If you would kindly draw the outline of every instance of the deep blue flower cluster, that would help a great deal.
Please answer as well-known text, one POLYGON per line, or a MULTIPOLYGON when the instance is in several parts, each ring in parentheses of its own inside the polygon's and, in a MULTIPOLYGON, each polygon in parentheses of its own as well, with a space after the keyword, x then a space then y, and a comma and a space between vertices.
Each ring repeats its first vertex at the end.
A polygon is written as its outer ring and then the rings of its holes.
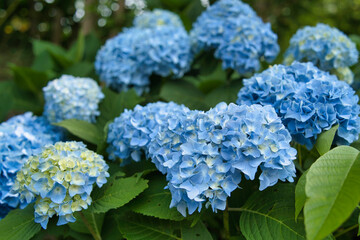
POLYGON ((143 152, 147 153, 147 146, 150 142, 152 136, 157 134, 159 130, 159 125, 165 125, 169 124, 168 119, 169 117, 176 118, 176 115, 191 111, 183 105, 179 105, 172 102, 168 103, 160 102, 156 103, 150 103, 144 107, 139 105, 138 105, 132 110, 126 110, 109 125, 107 141, 109 144, 107 151, 111 160, 118 158, 123 160, 122 164, 125 164, 133 160, 137 162, 141 160, 141 156, 143 152))
POLYGON ((47 86, 43 88, 45 103, 43 115, 51 122, 59 122, 68 119, 76 119, 91 122, 95 122, 95 119, 100 113, 98 109, 99 102, 104 98, 104 95, 96 82, 92 79, 75 77, 68 75, 64 75, 57 79, 50 81, 47 86))
POLYGON ((10 210, 17 207, 19 203, 19 196, 17 193, 10 191, 15 181, 16 174, 31 155, 40 153, 42 145, 54 143, 62 138, 62 134, 43 117, 38 117, 29 112, 13 117, 0 125, 0 204, 0 219, 4 217, 8 212, 10 210))
POLYGON ((310 149, 312 148, 319 134, 337 124, 339 125, 335 141, 336 144, 349 144, 358 139, 360 131, 360 117, 359 119, 360 107, 358 104, 359 99, 355 92, 347 83, 338 80, 335 76, 320 70, 311 63, 302 63, 294 62, 291 66, 276 65, 253 77, 244 80, 244 87, 239 91, 237 103, 250 105, 254 104, 269 105, 273 106, 292 136, 294 140, 310 149))
POLYGON ((193 111, 173 103, 155 103, 144 107, 136 107, 134 111, 126 111, 110 126, 109 135, 110 148, 108 150, 111 155, 119 157, 121 153, 127 159, 130 155, 134 160, 139 161, 139 150, 144 151, 160 171, 165 174, 168 181, 168 187, 172 194, 171 207, 177 207, 178 211, 185 216, 187 211, 191 214, 197 209, 200 211, 204 203, 206 207, 212 206, 213 211, 224 210, 227 198, 238 186, 243 175, 248 179, 253 180, 258 169, 262 172, 259 177, 261 190, 273 185, 279 180, 284 181, 292 181, 295 174, 295 168, 293 162, 297 151, 289 146, 291 137, 273 108, 269 106, 263 107, 261 105, 243 106, 221 103, 207 112, 193 111))
POLYGON ((358 52, 354 43, 342 32, 325 24, 318 24, 314 27, 307 26, 297 31, 290 41, 290 45, 285 54, 285 63, 290 64, 294 61, 298 61, 311 62, 322 70, 329 71, 334 71, 334 73, 340 71, 339 77, 340 77, 350 83, 352 82, 353 76, 351 72, 348 68, 358 62, 358 52))
POLYGON ((152 11, 146 11, 135 17, 133 23, 134 27, 141 28, 155 28, 159 26, 170 26, 183 27, 182 21, 181 20, 179 16, 169 11, 161 9, 155 9, 152 11))
POLYGON ((134 88, 140 94, 148 89, 150 82, 149 78, 153 73, 164 77, 172 75, 177 78, 182 77, 185 72, 189 70, 192 59, 189 36, 184 28, 176 19, 174 15, 166 11, 156 11, 152 12, 147 12, 145 16, 140 16, 135 19, 135 27, 126 29, 114 38, 108 40, 102 48, 98 52, 95 63, 95 68, 101 79, 108 86, 118 91, 128 90, 130 88, 134 88), (166 20, 166 24, 162 23, 166 20))
POLYGON ((277 43, 277 35, 271 31, 271 27, 269 23, 265 24, 256 14, 250 6, 238 0, 222 0, 218 1, 201 14, 194 24, 190 34, 193 52, 197 53, 202 50, 215 50, 215 57, 222 60, 224 69, 230 68, 235 70, 242 74, 249 73, 259 70, 260 66, 260 59, 264 58, 268 62, 274 61, 279 52, 279 47, 277 43))
POLYGON ((46 230, 49 219, 55 215, 59 217, 57 225, 63 225, 76 220, 72 213, 88 208, 92 201, 90 195, 93 189, 94 182, 100 187, 107 182, 107 177, 109 177, 108 166, 101 155, 87 149, 83 143, 79 142, 58 142, 53 145, 46 145, 42 150, 42 152, 29 158, 22 168, 17 174, 13 190, 20 193, 20 199, 22 208, 35 200, 35 222, 40 224, 46 230))

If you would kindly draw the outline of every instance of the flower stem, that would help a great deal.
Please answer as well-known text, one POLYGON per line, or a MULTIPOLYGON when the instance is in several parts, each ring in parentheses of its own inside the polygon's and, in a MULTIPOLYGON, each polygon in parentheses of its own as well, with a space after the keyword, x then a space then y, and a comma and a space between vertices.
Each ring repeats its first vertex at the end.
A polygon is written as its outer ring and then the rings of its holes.
POLYGON ((297 144, 298 155, 299 165, 302 169, 302 163, 303 165, 302 161, 301 150, 301 145, 299 144, 297 144))
POLYGON ((82 212, 79 212, 80 216, 81 216, 82 220, 95 240, 102 240, 101 236, 100 235, 99 231, 97 227, 95 219, 93 213, 92 215, 92 219, 94 223, 94 229, 91 225, 86 218, 82 212))
POLYGON ((226 204, 226 207, 223 213, 223 221, 225 233, 225 239, 230 239, 230 232, 229 217, 229 213, 228 204, 226 204))

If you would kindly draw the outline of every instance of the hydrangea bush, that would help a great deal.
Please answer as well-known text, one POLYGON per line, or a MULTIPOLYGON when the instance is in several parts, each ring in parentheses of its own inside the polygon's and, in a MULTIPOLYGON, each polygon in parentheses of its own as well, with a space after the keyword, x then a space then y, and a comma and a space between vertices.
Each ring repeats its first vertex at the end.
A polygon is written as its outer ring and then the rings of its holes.
POLYGON ((352 79, 357 82, 358 52, 355 45, 345 33, 324 24, 302 27, 291 39, 289 49, 280 49, 279 44, 289 41, 256 14, 256 6, 237 0, 217 0, 206 8, 197 1, 149 1, 149 8, 135 13, 132 19, 123 19, 128 26, 96 48, 94 36, 79 36, 69 51, 43 41, 34 41, 35 62, 31 68, 11 67, 15 81, 0 82, 3 101, 0 112, 0 171, 0 239, 12 240, 47 239, 126 239, 131 240, 174 239, 270 239, 349 240, 356 239, 359 228, 360 172, 359 136, 360 132, 360 112, 358 83, 348 84, 352 79), (45 60, 50 62, 38 68, 45 60))

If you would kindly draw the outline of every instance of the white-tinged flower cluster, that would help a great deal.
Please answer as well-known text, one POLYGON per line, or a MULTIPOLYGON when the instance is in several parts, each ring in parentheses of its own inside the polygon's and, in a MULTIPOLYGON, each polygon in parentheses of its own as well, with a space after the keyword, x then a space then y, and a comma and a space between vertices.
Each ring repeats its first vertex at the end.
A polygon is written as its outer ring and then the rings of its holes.
POLYGON ((20 200, 22 207, 24 207, 35 200, 35 222, 40 223, 43 228, 46 229, 49 219, 55 215, 59 217, 57 225, 62 225, 76 220, 72 213, 88 208, 92 200, 90 196, 95 182, 100 187, 107 182, 106 178, 109 177, 108 166, 101 155, 87 149, 83 143, 79 142, 58 142, 53 145, 49 145, 45 146, 40 154, 31 157, 17 174, 15 183, 13 187, 13 191, 20 193, 20 200))
POLYGON ((16 174, 22 166, 28 159, 31 155, 38 154, 41 150, 42 146, 60 141, 62 137, 62 133, 57 128, 53 126, 43 117, 34 116, 31 112, 27 112, 27 113, 13 117, 7 121, 0 124, 0 209, 0 219, 4 217, 11 209, 18 207, 19 203, 19 194, 10 190, 15 182, 16 174))
POLYGON ((336 28, 333 28, 325 24, 320 23, 313 27, 307 26, 298 30, 290 40, 290 45, 285 54, 285 58, 284 62, 289 65, 294 61, 307 62, 307 61, 311 62, 322 70, 334 72, 341 80, 344 80, 350 84, 353 82, 353 75, 349 67, 358 62, 358 56, 359 54, 355 44, 342 32, 336 28))
POLYGON ((61 78, 50 81, 47 86, 43 88, 45 103, 43 115, 51 122, 54 123, 69 119, 76 119, 91 122, 95 122, 95 118, 100 115, 98 108, 99 103, 104 98, 104 94, 101 91, 101 89, 93 79, 75 77, 68 75, 62 75, 61 78))

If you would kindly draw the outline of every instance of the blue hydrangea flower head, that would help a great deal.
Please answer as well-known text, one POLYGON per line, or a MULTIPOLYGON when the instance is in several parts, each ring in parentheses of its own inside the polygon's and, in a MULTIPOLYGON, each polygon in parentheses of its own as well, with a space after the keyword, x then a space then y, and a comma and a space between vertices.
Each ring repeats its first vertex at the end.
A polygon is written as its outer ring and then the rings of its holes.
POLYGON ((178 121, 174 125, 162 127, 157 135, 153 137, 149 147, 149 156, 161 172, 166 174, 169 189, 172 194, 171 207, 177 207, 178 211, 185 216, 188 211, 190 215, 196 210, 201 210, 204 203, 206 207, 212 206, 213 211, 225 210, 227 197, 238 187, 242 177, 253 180, 258 170, 262 172, 259 178, 261 190, 273 185, 279 180, 293 181, 295 174, 295 168, 293 162, 297 151, 290 146, 291 137, 273 108, 269 106, 263 107, 259 105, 250 106, 220 103, 213 109, 207 112, 193 111, 177 116, 178 121))
POLYGON ((256 13, 249 5, 244 3, 239 0, 219 0, 209 7, 199 16, 194 24, 190 34, 193 50, 196 53, 203 49, 216 49, 220 44, 223 40, 223 35, 225 28, 226 23, 229 19, 236 18, 240 16, 243 16, 251 18, 257 17, 256 13))
POLYGON ((79 78, 68 75, 64 75, 57 79, 49 82, 47 86, 43 88, 45 101, 44 112, 44 116, 51 122, 59 122, 68 119, 76 119, 91 122, 95 122, 95 118, 100 115, 98 108, 99 102, 105 97, 98 85, 93 79, 87 78, 79 78))
POLYGON ((136 16, 133 23, 134 27, 141 28, 154 28, 160 26, 168 26, 183 27, 182 21, 178 15, 172 12, 166 10, 160 9, 155 9, 152 11, 146 11, 136 16))
POLYGON ((126 110, 117 118, 109 126, 107 141, 110 144, 107 150, 110 159, 114 160, 118 158, 122 159, 122 164, 126 164, 132 160, 136 161, 140 161, 142 153, 147 153, 147 148, 152 136, 158 134, 160 124, 162 126, 176 124, 176 115, 191 111, 183 105, 181 105, 171 102, 168 103, 160 102, 155 103, 150 103, 144 107, 139 105, 138 105, 132 110, 126 110))
POLYGON ((192 55, 190 49, 190 40, 184 28, 172 26, 160 26, 153 28, 133 28, 127 29, 115 37, 108 40, 102 48, 97 53, 95 64, 95 68, 102 81, 112 88, 118 91, 125 91, 132 87, 140 94, 149 90, 149 78, 153 73, 164 77, 172 75, 176 78, 182 77, 185 72, 189 70, 192 59, 192 55))
POLYGON ((17 207, 19 203, 19 194, 12 192, 11 189, 15 181, 16 174, 21 168, 23 164, 27 161, 29 157, 40 152, 42 147, 47 144, 51 144, 61 140, 62 134, 43 117, 33 116, 32 112, 27 112, 27 113, 13 117, 7 121, 0 124, 0 210, 1 208, 0 219, 4 217, 8 212, 10 210, 17 207))
POLYGON ((290 64, 294 61, 302 61, 306 62, 309 61, 313 63, 321 69, 326 71, 330 71, 351 66, 358 62, 358 52, 354 43, 342 32, 325 24, 318 24, 314 27, 307 26, 297 31, 290 41, 290 45, 285 54, 285 63, 290 64))
POLYGON ((222 60, 222 64, 224 69, 230 68, 235 70, 242 74, 251 73, 260 69, 260 59, 264 58, 268 62, 272 62, 278 54, 280 49, 277 40, 277 35, 272 32, 270 24, 263 23, 261 19, 256 17, 250 18, 246 16, 238 16, 240 17, 230 19, 225 23, 224 28, 223 37, 221 42, 215 53, 215 57, 216 57, 222 60))
POLYGON ((17 174, 15 183, 12 190, 20 193, 20 200, 23 207, 35 200, 35 222, 40 223, 43 228, 46 229, 49 219, 55 215, 59 217, 57 225, 62 225, 76 220, 72 213, 88 208, 92 200, 90 196, 95 182, 100 187, 107 182, 107 177, 109 177, 108 166, 104 161, 103 157, 92 151, 88 150, 84 144, 80 142, 58 142, 53 145, 48 145, 43 148, 42 152, 29 158, 22 168, 17 174))
POLYGON ((273 106, 292 136, 294 140, 310 149, 312 148, 319 134, 337 124, 339 125, 335 140, 335 144, 349 144, 358 139, 360 131, 360 117, 359 119, 360 107, 358 104, 359 99, 355 92, 347 83, 340 81, 333 75, 331 75, 327 72, 320 70, 311 63, 301 63, 295 62, 289 66, 277 65, 249 79, 244 80, 244 87, 239 91, 237 104, 254 104, 269 105, 273 106))

